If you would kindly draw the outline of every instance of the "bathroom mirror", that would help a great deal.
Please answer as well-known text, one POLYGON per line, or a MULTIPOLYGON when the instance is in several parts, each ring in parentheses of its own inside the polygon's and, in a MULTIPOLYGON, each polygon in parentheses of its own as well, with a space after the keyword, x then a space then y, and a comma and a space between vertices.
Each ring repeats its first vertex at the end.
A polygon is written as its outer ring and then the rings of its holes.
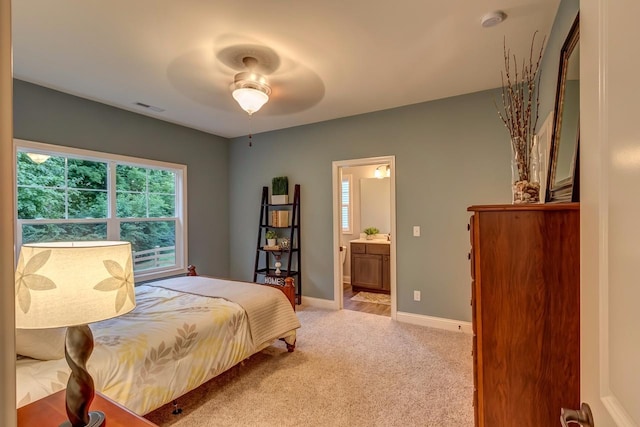
POLYGON ((555 120, 552 135, 550 163, 548 181, 547 201, 554 202, 563 202, 578 201, 579 192, 578 183, 579 150, 580 74, 579 14, 575 20, 569 32, 561 51, 557 89, 554 113, 555 120))
POLYGON ((379 228, 379 234, 386 234, 390 233, 390 179, 386 178, 379 179, 377 178, 362 178, 360 181, 360 223, 362 228, 373 227, 379 228))

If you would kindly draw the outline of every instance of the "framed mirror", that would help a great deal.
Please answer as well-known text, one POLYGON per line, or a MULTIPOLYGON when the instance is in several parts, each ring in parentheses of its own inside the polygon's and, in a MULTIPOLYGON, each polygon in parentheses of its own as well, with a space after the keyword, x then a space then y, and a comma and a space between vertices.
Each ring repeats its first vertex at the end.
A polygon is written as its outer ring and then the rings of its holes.
POLYGON ((580 75, 579 14, 575 20, 564 43, 560 55, 559 73, 554 112, 555 121, 554 123, 551 144, 551 150, 546 199, 550 202, 565 202, 578 201, 579 195, 579 149, 580 75))

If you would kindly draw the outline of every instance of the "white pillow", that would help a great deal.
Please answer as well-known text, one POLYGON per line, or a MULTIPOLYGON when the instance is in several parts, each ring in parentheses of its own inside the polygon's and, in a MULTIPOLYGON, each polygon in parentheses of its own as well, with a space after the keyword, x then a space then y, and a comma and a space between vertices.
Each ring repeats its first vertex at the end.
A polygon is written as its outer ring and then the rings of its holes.
POLYGON ((66 327, 61 328, 39 329, 16 329, 16 354, 40 360, 52 360, 64 358, 66 327))

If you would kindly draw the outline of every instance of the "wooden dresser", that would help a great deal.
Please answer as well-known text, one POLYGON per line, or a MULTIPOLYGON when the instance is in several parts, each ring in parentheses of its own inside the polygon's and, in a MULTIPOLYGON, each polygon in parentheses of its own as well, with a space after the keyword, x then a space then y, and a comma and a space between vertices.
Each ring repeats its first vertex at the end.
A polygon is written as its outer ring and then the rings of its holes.
POLYGON ((470 219, 472 298, 475 425, 485 427, 559 427, 561 407, 576 408, 580 406, 580 312, 580 280, 579 203, 568 204, 471 206, 467 211, 474 212, 470 219))

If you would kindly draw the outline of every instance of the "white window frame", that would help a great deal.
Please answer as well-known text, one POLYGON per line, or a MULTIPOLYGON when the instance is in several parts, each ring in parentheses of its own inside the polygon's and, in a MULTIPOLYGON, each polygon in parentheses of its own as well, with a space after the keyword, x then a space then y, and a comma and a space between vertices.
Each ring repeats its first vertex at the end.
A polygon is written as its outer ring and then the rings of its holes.
MULTIPOLYGON (((89 150, 55 145, 18 139, 14 139, 13 148, 14 163, 18 152, 25 151, 56 156, 69 156, 77 159, 101 162, 107 163, 107 169, 108 209, 107 218, 98 218, 94 220, 77 219, 33 220, 20 220, 15 214, 15 252, 17 260, 22 242, 22 224, 70 223, 77 222, 81 223, 102 222, 107 222, 107 240, 119 240, 120 222, 141 221, 148 222, 174 220, 176 224, 175 249, 176 262, 174 266, 151 268, 135 272, 135 281, 145 281, 185 273, 187 269, 188 252, 187 203, 187 165, 178 164, 89 150), (175 217, 133 218, 117 218, 116 213, 116 193, 115 189, 116 173, 116 165, 136 166, 145 168, 164 169, 176 173, 176 189, 175 217)), ((16 211, 18 206, 17 193, 17 168, 14 167, 13 179, 14 199, 14 204, 16 211)))
POLYGON ((351 234, 353 229, 353 195, 352 174, 343 174, 341 180, 341 193, 340 191, 341 207, 340 215, 341 221, 341 229, 343 234, 351 234), (348 203, 344 203, 342 198, 344 181, 348 181, 349 189, 349 199, 348 203), (348 214, 348 227, 344 228, 342 221, 342 210, 347 206, 348 214))

